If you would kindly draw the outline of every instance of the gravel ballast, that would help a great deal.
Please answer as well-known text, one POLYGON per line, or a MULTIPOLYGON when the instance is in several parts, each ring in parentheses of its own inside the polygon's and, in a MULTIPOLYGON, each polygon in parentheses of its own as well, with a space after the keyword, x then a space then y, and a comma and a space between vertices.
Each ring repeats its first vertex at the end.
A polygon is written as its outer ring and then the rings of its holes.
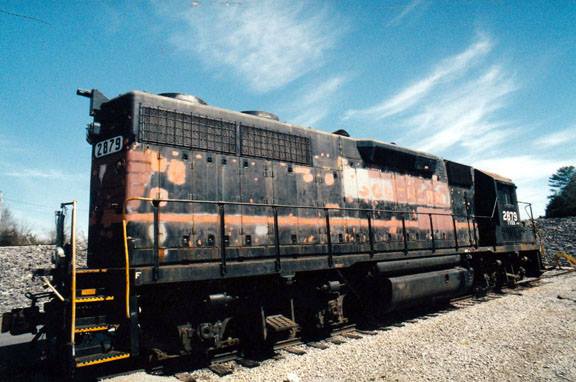
POLYGON ((0 294, 0 313, 9 311, 13 308, 29 306, 30 300, 25 297, 25 293, 29 291, 33 293, 44 291, 40 280, 32 280, 32 270, 39 268, 47 268, 52 266, 50 258, 53 251, 54 246, 48 245, 39 245, 35 246, 7 247, 0 247, 0 279, 1 283, 0 294))
MULTIPOLYGON (((544 245, 544 254, 543 259, 546 265, 551 266, 556 265, 556 253, 563 252, 576 257, 576 217, 567 217, 569 218, 537 219, 535 221, 540 237, 544 245)), ((561 260, 561 265, 568 265, 566 261, 561 260)))
MULTIPOLYGON (((40 279, 33 279, 32 273, 35 269, 48 268, 54 267, 51 260, 55 247, 54 245, 36 245, 32 246, 20 246, 0 247, 0 313, 7 312, 14 308, 26 307, 30 305, 30 300, 24 296, 26 292, 36 293, 46 291, 40 279)), ((86 265, 86 253, 85 249, 79 248, 77 262, 79 267, 86 265)))
MULTIPOLYGON (((438 381, 539 381, 576 380, 576 274, 570 274, 542 280, 539 287, 515 291, 500 297, 436 315, 423 317, 400 327, 392 326, 386 331, 339 345, 331 344, 325 351, 305 346, 307 354, 300 356, 282 352, 284 358, 279 360, 266 360, 257 368, 249 369, 236 365, 234 373, 223 378, 205 369, 190 372, 190 380, 205 381, 438 381)), ((157 377, 140 372, 131 375, 109 379, 114 382, 145 382, 176 381, 176 377, 157 377)))

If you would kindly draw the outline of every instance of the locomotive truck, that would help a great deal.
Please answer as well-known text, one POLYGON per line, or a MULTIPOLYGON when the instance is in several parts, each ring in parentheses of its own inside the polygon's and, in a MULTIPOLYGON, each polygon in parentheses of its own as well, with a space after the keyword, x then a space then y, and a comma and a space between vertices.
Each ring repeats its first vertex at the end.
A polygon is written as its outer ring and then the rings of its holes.
POLYGON ((2 329, 15 335, 30 332, 45 338, 47 359, 68 371, 148 356, 164 359, 186 356, 209 359, 226 354, 249 355, 257 349, 271 349, 278 343, 334 330, 365 317, 384 317, 395 310, 472 293, 482 293, 540 275, 542 266, 534 227, 520 222, 516 188, 510 179, 439 157, 374 140, 354 139, 343 129, 330 133, 281 122, 274 114, 258 111, 235 112, 211 106, 198 97, 177 93, 152 94, 135 90, 110 100, 97 90, 78 90, 76 94, 90 98, 91 123, 87 127, 87 140, 92 150, 87 266, 77 266, 76 203, 64 203, 56 214, 58 243, 52 257, 53 268, 36 270, 48 289, 42 294, 29 294, 33 305, 3 314, 2 329))

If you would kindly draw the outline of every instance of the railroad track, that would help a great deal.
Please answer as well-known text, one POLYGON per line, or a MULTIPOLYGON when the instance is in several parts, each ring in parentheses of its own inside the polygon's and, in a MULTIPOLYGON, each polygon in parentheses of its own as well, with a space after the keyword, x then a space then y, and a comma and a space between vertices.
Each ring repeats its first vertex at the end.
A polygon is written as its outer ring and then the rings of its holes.
MULTIPOLYGON (((360 334, 355 334, 356 330, 356 324, 348 324, 334 329, 330 333, 329 337, 313 340, 307 340, 298 337, 276 343, 273 347, 272 352, 268 358, 277 359, 283 358, 282 352, 298 355, 303 355, 307 353, 306 348, 310 348, 325 349, 329 347, 328 342, 338 345, 346 342, 343 340, 338 340, 336 337, 361 338, 360 334)), ((213 372, 220 376, 230 375, 234 370, 234 362, 244 367, 250 368, 259 366, 261 360, 266 358, 258 356, 253 358, 243 357, 237 354, 230 354, 222 356, 218 356, 213 359, 208 367, 213 372)))

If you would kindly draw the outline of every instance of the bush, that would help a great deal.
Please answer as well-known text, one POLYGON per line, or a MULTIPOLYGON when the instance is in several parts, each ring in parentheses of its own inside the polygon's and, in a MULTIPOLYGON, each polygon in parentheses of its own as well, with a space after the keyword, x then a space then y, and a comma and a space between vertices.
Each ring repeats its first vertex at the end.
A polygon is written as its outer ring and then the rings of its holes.
POLYGON ((0 215, 0 246, 9 246, 24 245, 41 244, 41 242, 28 226, 24 223, 16 221, 10 210, 3 208, 0 215))

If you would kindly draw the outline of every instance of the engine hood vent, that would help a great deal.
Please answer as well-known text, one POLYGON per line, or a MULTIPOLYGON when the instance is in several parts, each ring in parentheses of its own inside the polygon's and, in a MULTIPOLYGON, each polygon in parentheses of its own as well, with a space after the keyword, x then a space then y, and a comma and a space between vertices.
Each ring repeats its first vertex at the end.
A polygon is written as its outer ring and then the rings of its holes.
POLYGON ((251 115, 276 121, 279 121, 279 117, 276 115, 272 113, 263 111, 242 111, 242 113, 251 115))
POLYGON ((334 131, 332 134, 338 135, 346 137, 350 137, 350 135, 347 131, 343 129, 341 129, 334 131))
POLYGON ((196 96, 191 95, 183 93, 161 93, 158 95, 179 100, 195 104, 206 105, 208 104, 202 99, 196 96))

